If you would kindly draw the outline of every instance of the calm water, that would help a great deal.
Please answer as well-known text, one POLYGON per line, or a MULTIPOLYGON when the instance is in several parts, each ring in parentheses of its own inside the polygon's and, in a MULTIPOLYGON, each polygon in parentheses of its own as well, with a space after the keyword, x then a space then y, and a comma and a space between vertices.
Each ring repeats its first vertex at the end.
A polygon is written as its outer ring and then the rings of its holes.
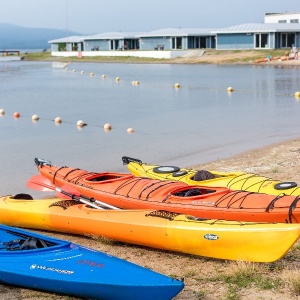
POLYGON ((0 160, 2 171, 0 175, 2 195, 24 192, 36 193, 26 187, 26 182, 32 175, 37 174, 33 159, 39 157, 51 160, 54 164, 78 167, 92 171, 114 171, 127 172, 127 168, 122 165, 121 156, 126 155, 141 159, 146 162, 169 165, 188 166, 229 156, 250 149, 300 136, 300 101, 295 100, 294 93, 300 90, 299 67, 188 65, 95 64, 91 63, 70 64, 67 71, 61 68, 56 68, 50 63, 13 62, 0 64, 0 109, 5 109, 5 115, 0 118, 1 153, 0 160), (102 130, 105 123, 111 123, 113 128, 109 133, 102 130), (76 125, 78 120, 82 120, 88 125, 80 130, 76 125), (53 120, 59 116, 64 121, 60 126, 56 126, 53 120), (35 113, 41 118, 37 123, 33 123, 31 118, 35 113), (18 110, 22 118, 14 119, 12 114, 18 110), (226 90, 230 85, 236 90, 229 95, 226 90), (126 133, 130 126, 136 131, 132 134, 126 133), (174 89, 174 83, 180 83, 180 89, 174 89), (138 86, 132 85, 133 80, 141 82, 138 86), (120 77, 120 81, 116 83, 115 77, 120 77), (105 79, 100 78, 102 74, 107 75, 105 79), (96 76, 90 77, 92 71, 96 76))

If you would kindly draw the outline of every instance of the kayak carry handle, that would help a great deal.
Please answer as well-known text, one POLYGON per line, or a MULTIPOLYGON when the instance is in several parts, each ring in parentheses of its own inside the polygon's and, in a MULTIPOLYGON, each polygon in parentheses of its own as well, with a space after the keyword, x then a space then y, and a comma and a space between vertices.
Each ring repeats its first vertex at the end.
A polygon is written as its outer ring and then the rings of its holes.
POLYGON ((130 163, 130 162, 134 162, 139 164, 142 165, 142 161, 139 159, 132 158, 127 156, 124 156, 122 157, 123 165, 126 165, 130 163))
POLYGON ((34 161, 37 167, 45 165, 47 165, 51 167, 52 165, 51 161, 39 158, 35 158, 34 161))

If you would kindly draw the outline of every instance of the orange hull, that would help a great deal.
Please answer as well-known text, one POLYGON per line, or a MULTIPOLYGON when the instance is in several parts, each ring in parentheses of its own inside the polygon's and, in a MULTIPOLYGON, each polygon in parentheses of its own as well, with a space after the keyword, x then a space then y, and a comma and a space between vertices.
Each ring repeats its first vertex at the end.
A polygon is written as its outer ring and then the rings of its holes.
POLYGON ((100 173, 88 172, 84 170, 65 167, 61 167, 53 166, 49 163, 36 159, 36 163, 41 174, 52 182, 55 186, 62 187, 67 185, 75 188, 83 195, 121 208, 130 209, 147 209, 164 210, 197 216, 198 217, 215 219, 234 220, 253 222, 267 222, 300 223, 300 197, 281 195, 277 196, 239 191, 232 191, 226 188, 220 188, 200 186, 191 186, 181 182, 165 181, 156 180, 147 178, 135 177, 129 174, 113 173, 108 172, 100 173))

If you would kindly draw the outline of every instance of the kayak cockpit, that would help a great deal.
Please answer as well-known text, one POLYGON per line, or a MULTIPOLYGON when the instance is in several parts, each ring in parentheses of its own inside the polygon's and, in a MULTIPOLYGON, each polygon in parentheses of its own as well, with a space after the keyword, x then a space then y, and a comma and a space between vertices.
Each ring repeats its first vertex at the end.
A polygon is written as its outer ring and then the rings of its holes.
POLYGON ((70 244, 70 242, 66 242, 55 239, 50 238, 50 237, 46 239, 42 238, 38 235, 34 234, 26 234, 17 229, 18 228, 12 230, 7 228, 5 225, 0 225, 0 255, 9 252, 29 251, 40 251, 44 249, 49 249, 53 250, 57 248, 64 247, 70 244))
POLYGON ((90 182, 96 182, 98 183, 103 182, 107 183, 125 179, 129 179, 133 177, 133 175, 129 174, 123 174, 117 173, 107 172, 105 173, 100 173, 94 174, 85 178, 84 180, 90 182))
POLYGON ((48 242, 41 239, 35 238, 30 238, 24 239, 20 238, 18 239, 14 239, 9 241, 1 242, 0 245, 0 251, 15 251, 32 250, 36 249, 47 248, 55 245, 53 243, 49 244, 48 242))
POLYGON ((199 187, 194 187, 186 186, 188 187, 181 188, 176 190, 172 192, 172 195, 178 197, 185 197, 183 198, 189 197, 193 197, 202 196, 210 194, 215 194, 219 192, 223 192, 228 190, 225 188, 217 188, 199 187))
POLYGON ((178 201, 201 201, 205 199, 211 199, 212 196, 215 200, 215 196, 219 198, 220 197, 227 194, 229 190, 226 188, 218 188, 220 187, 215 188, 202 186, 187 186, 177 189, 173 190, 168 197, 169 199, 171 198, 177 202, 178 201))

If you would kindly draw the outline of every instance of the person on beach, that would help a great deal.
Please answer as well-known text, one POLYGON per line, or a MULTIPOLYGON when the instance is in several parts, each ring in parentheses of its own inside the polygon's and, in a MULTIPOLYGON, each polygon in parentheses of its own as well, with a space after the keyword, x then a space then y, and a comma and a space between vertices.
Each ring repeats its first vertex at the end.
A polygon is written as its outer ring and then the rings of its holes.
POLYGON ((298 49, 295 47, 293 47, 294 56, 294 60, 298 60, 298 49))

